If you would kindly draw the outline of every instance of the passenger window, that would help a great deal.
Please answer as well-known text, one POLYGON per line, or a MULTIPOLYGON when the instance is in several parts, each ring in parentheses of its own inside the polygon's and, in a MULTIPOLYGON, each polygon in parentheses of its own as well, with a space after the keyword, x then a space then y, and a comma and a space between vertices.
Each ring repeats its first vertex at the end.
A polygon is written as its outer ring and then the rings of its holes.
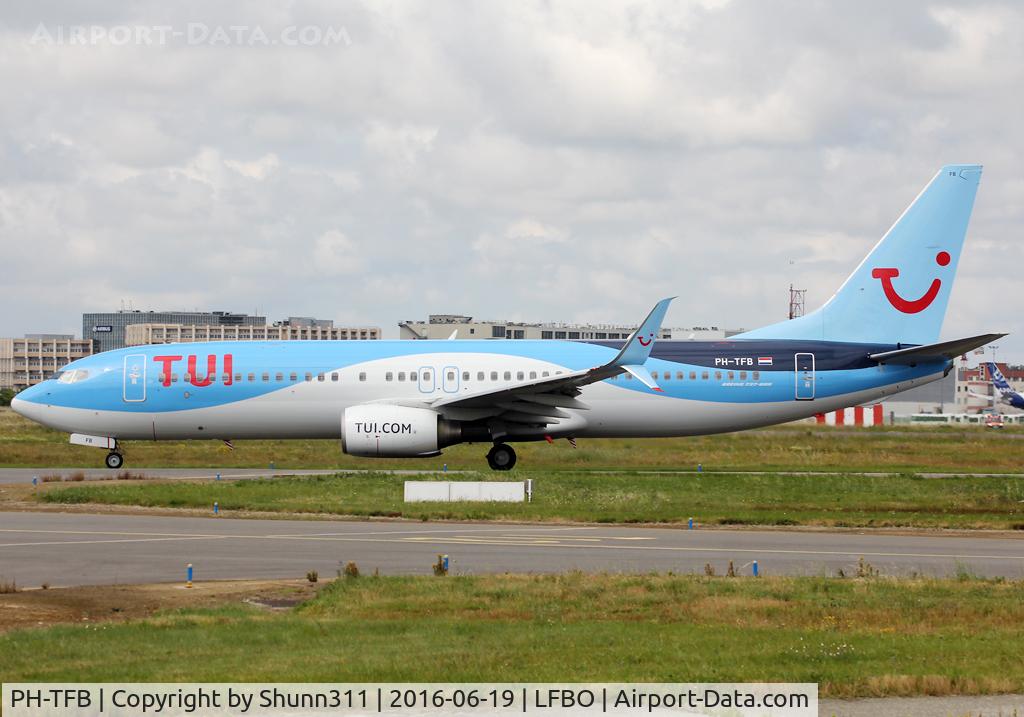
POLYGON ((524 380, 524 372, 522 371, 518 371, 516 377, 517 375, 517 380, 524 380))
POLYGON ((406 380, 406 376, 405 372, 398 372, 398 380, 399 382, 403 382, 406 380))
POLYGON ((339 380, 339 375, 336 371, 331 374, 331 378, 332 382, 338 382, 339 380))
POLYGON ((451 382, 455 380, 455 372, 449 370, 447 373, 447 380, 451 382))
POLYGON ((162 373, 160 373, 158 379, 159 383, 165 383, 167 379, 166 374, 162 373))
POLYGON ((690 381, 691 380, 696 380, 697 376, 695 371, 691 371, 689 374, 690 381))
POLYGON ((325 374, 323 373, 318 373, 317 378, 318 381, 321 382, 325 381, 325 374))
POLYGON ((752 379, 756 381, 760 380, 760 372, 755 370, 752 374, 752 379))
POLYGON ((297 373, 293 372, 288 376, 290 376, 289 380, 292 381, 297 381, 297 373))
POLYGON ((531 371, 529 375, 530 379, 536 379, 537 377, 537 372, 535 371, 531 371))
POLYGON ((304 377, 306 382, 310 382, 313 380, 313 376, 311 372, 306 372, 304 377))
POLYGON ((415 382, 417 381, 418 374, 416 371, 412 371, 409 375, 409 380, 415 382))
POLYGON ((470 372, 466 371, 464 371, 462 376, 462 380, 467 382, 470 378, 470 372))
POLYGON ((359 381, 365 382, 366 380, 367 374, 364 372, 360 372, 359 377, 359 381))
POLYGON ((485 374, 482 370, 477 373, 477 380, 482 382, 485 378, 485 374))
POLYGON ((715 379, 717 380, 721 380, 722 378, 722 374, 720 371, 716 371, 715 374, 715 379))
POLYGON ((255 374, 250 372, 247 376, 247 380, 250 382, 254 382, 255 380, 255 374))
POLYGON ((542 377, 548 377, 550 376, 550 372, 548 371, 543 371, 542 373, 542 377))
POLYGON ((511 372, 509 371, 505 371, 504 374, 504 380, 511 380, 511 372))
POLYGON ((263 382, 268 382, 269 380, 269 373, 264 372, 266 373, 262 373, 261 378, 263 382))
POLYGON ((432 375, 430 371, 426 370, 422 372, 422 378, 424 382, 430 382, 432 379, 432 375))
POLYGON ((172 373, 171 376, 171 382, 175 384, 178 380, 178 376, 176 373, 172 373))
POLYGON ((242 380, 242 374, 238 373, 237 372, 234 376, 234 382, 239 384, 242 380))
POLYGON ((275 381, 280 382, 284 381, 283 380, 283 373, 279 372, 278 371, 275 375, 275 381))
POLYGON ((389 371, 385 373, 385 378, 386 382, 389 382, 393 381, 393 373, 389 371))
POLYGON ((498 379, 498 374, 496 371, 492 371, 490 375, 490 380, 495 381, 499 380, 498 379))
POLYGON ((671 379, 671 372, 667 371, 663 372, 663 377, 666 381, 671 379))
POLYGON ((185 373, 182 379, 186 382, 191 382, 192 380, 192 375, 189 373, 185 373))
POLYGON ((745 371, 741 371, 739 375, 741 381, 742 380, 746 380, 747 378, 747 372, 745 371))
POLYGON ((709 377, 709 372, 704 370, 701 374, 702 381, 703 380, 707 380, 709 377))
POLYGON ((734 373, 733 371, 729 371, 728 374, 728 378, 729 380, 733 380, 734 378, 734 373))
POLYGON ((230 383, 231 381, 231 376, 232 375, 224 373, 226 374, 222 374, 222 382, 226 384, 230 383))
POLYGON ((679 380, 684 380, 685 378, 685 373, 679 370, 676 374, 676 379, 679 380))

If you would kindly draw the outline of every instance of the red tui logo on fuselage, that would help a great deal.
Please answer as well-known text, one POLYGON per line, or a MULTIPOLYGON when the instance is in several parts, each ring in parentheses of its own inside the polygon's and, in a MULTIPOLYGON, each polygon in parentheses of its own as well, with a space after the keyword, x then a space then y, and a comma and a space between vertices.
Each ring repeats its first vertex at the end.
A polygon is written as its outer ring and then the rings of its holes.
MULTIPOLYGON (((187 358, 187 371, 185 375, 189 383, 197 387, 209 386, 214 380, 217 372, 217 355, 207 355, 206 373, 201 379, 197 374, 197 356, 190 354, 187 358)), ((161 384, 166 387, 170 386, 172 382, 173 363, 184 359, 179 355, 153 356, 155 362, 163 364, 160 376, 161 384)), ((224 385, 233 385, 233 357, 230 353, 223 356, 224 385)))

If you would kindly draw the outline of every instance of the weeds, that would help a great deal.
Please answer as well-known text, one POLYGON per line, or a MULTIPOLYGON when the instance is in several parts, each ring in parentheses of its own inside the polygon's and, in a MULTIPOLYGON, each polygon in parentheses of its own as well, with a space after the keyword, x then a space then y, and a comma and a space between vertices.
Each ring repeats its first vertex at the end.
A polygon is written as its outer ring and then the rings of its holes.
POLYGON ((861 556, 858 561, 856 573, 856 577, 861 578, 868 578, 875 577, 879 574, 876 568, 873 567, 870 563, 866 562, 863 556, 861 556))

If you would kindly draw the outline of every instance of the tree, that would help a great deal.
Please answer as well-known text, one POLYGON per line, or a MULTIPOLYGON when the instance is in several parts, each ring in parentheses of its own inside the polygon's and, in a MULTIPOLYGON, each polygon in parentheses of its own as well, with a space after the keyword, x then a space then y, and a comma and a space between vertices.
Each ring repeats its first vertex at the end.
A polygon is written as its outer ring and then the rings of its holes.
POLYGON ((10 406, 12 400, 16 393, 13 389, 6 388, 4 389, 0 389, 0 406, 10 406))

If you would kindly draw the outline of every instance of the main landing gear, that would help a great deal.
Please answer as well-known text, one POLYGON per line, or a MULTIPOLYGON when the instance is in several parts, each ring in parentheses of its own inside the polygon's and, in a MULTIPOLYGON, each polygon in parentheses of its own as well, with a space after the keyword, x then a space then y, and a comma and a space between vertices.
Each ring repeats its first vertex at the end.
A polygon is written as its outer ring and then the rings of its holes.
POLYGON ((512 469, 516 463, 517 458, 515 452, 509 445, 502 443, 496 443, 487 454, 487 459, 489 467, 493 470, 507 471, 512 469))
POLYGON ((115 470, 121 468, 123 464, 123 456, 120 452, 112 451, 106 456, 105 462, 107 467, 115 470))

